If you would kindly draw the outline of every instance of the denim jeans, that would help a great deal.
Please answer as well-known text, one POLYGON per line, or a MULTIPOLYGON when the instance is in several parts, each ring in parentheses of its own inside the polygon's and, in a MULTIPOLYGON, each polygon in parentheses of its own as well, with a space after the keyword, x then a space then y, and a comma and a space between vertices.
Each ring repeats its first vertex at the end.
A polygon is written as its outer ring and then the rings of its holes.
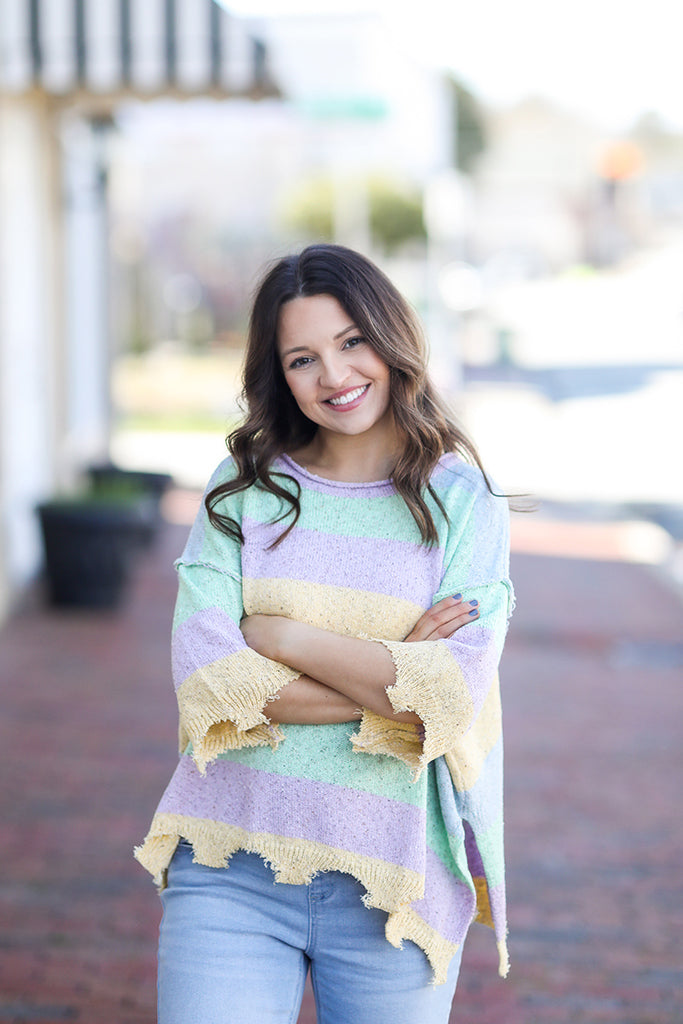
POLYGON ((451 962, 447 984, 432 986, 432 970, 423 951, 408 940, 399 951, 384 938, 385 913, 362 905, 363 887, 351 876, 336 872, 321 873, 308 885, 275 884, 274 875, 258 855, 237 851, 226 868, 209 868, 193 862, 191 846, 181 841, 168 871, 168 886, 162 894, 163 911, 159 947, 159 1024, 296 1024, 309 965, 319 1024, 447 1024, 460 964, 460 953, 451 962))

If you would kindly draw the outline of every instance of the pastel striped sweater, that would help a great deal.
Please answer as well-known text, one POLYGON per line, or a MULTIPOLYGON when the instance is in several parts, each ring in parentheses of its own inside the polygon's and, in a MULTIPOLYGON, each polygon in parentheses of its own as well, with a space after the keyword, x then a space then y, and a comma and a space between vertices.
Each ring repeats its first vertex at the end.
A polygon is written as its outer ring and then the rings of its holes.
MULTIPOLYGON (((224 499, 220 509, 242 523, 244 546, 211 527, 202 508, 178 563, 179 589, 173 628, 173 671, 179 709, 180 761, 156 811, 148 835, 135 855, 161 885, 180 836, 191 842, 197 862, 222 868, 237 849, 257 852, 272 866, 280 883, 306 883, 319 871, 339 870, 354 876, 365 889, 364 903, 387 912, 386 937, 394 946, 411 939, 425 951, 439 984, 474 918, 495 928, 502 975, 507 972, 503 845, 501 712, 497 669, 513 599, 508 573, 508 513, 506 500, 490 495, 480 472, 452 454, 441 459, 430 481, 448 513, 447 523, 432 498, 426 497, 439 533, 439 545, 425 546, 408 507, 389 482, 345 483, 315 477, 284 456, 274 464, 285 487, 300 487, 301 516, 280 546, 268 547, 285 527, 272 521, 284 511, 279 499, 257 486, 224 499), (326 629, 383 643, 393 656, 397 679, 387 692, 395 711, 415 711, 424 726, 396 723, 365 709, 361 722, 323 725, 272 725, 266 707, 298 672, 248 649, 238 626, 244 614, 279 614, 326 629), (403 642, 423 611, 443 597, 456 594, 479 601, 480 616, 443 641, 403 642)), ((208 487, 230 478, 235 468, 229 458, 217 470, 208 487)))

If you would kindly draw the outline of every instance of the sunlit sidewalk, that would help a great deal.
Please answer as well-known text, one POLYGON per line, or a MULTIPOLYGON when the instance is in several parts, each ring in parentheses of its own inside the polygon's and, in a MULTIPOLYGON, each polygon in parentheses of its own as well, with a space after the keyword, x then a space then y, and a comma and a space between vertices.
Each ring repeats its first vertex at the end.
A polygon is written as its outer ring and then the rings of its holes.
MULTIPOLYGON (((497 979, 495 945, 486 928, 471 929, 452 1021, 462 1024, 670 1024, 683 1018, 683 973, 680 960, 683 908, 681 780, 683 773, 683 610, 678 592, 654 567, 636 562, 628 543, 607 525, 516 517, 513 569, 518 598, 503 667, 507 772, 507 821, 512 971, 507 981, 497 979)), ((36 590, 0 633, 1 733, 0 815, 4 861, 0 884, 0 1021, 48 1024, 72 1020, 92 1024, 154 1024, 155 946, 159 909, 153 885, 131 855, 175 763, 176 720, 171 689, 168 642, 175 584, 172 562, 180 550, 196 496, 175 493, 166 508, 171 518, 154 549, 142 554, 128 600, 117 613, 66 612, 45 608, 36 590)), ((312 1024, 315 1015, 307 993, 300 1024, 312 1024)))

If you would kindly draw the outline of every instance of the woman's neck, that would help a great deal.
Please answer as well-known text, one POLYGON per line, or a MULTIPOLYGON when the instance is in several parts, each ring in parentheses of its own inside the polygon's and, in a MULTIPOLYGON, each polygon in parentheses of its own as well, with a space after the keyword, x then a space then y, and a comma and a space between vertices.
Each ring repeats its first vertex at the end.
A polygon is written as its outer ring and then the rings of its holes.
POLYGON ((334 480, 350 482, 371 482, 388 479, 391 475, 402 448, 400 441, 393 430, 380 440, 375 436, 367 439, 364 435, 350 436, 332 434, 319 430, 309 444, 304 447, 289 453, 297 463, 315 475, 334 480))

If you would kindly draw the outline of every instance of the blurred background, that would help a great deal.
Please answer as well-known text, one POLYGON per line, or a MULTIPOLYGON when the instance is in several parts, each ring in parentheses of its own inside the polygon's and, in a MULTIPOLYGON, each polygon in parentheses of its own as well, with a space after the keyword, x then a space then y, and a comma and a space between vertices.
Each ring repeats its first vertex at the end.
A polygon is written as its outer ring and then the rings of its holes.
MULTIPOLYGON (((680 56, 681 16, 670 0, 632 6, 612 0, 475 0, 345 0, 0 0, 0 812, 4 856, 0 890, 0 1019, 15 1023, 149 1024, 155 1017, 156 892, 132 856, 175 763, 176 716, 171 695, 168 639, 176 585, 173 568, 208 477, 225 453, 224 437, 239 419, 240 368, 250 296, 265 263, 314 240, 334 240, 360 249, 380 264, 415 306, 428 329, 433 377, 449 397, 501 490, 528 495, 533 513, 512 516, 512 574, 519 599, 505 651, 506 787, 512 974, 499 983, 488 929, 471 929, 453 1017, 462 1024, 678 1024, 683 1018, 680 778, 683 772, 683 490, 678 449, 683 435, 683 67, 680 56)), ((298 1024, 316 1019, 309 988, 298 1024)))
POLYGON ((670 559, 681 533, 682 486, 674 452, 681 430, 683 347, 683 115, 675 11, 666 0, 652 0, 647 17, 609 0, 581 1, 561 9, 532 0, 447 4, 246 2, 220 5, 210 0, 0 0, 0 388, 0 606, 6 611, 39 569, 41 553, 35 504, 74 489, 88 465, 110 460, 131 468, 171 473, 181 486, 201 487, 224 452, 224 435, 238 416, 239 368, 250 292, 265 262, 311 240, 330 239, 359 248, 381 264, 420 312, 429 331, 434 378, 450 395, 500 487, 590 511, 593 518, 617 523, 644 560, 670 559))

